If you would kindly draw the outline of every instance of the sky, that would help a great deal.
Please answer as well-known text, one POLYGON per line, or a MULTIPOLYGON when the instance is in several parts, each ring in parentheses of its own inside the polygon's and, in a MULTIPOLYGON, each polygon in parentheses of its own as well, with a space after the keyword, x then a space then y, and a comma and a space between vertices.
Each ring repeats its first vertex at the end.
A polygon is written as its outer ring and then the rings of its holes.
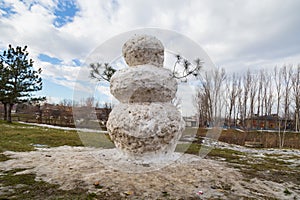
MULTIPOLYGON (((99 46, 112 38, 129 31, 146 28, 154 28, 174 31, 191 39, 201 46, 216 67, 223 67, 228 72, 238 72, 242 73, 249 69, 257 70, 263 68, 271 68, 277 65, 292 64, 296 65, 300 63, 300 0, 294 0, 174 0, 146 1, 134 0, 0 0, 0 50, 7 48, 9 43, 15 46, 22 46, 27 45, 30 57, 35 61, 34 66, 42 68, 43 88, 39 95, 46 96, 49 102, 57 103, 63 99, 73 99, 74 86, 81 92, 83 96, 87 95, 88 84, 84 84, 90 77, 78 78, 87 60, 99 46)), ((96 88, 90 88, 93 92, 97 92, 100 103, 112 101, 107 84, 98 84, 96 88)))

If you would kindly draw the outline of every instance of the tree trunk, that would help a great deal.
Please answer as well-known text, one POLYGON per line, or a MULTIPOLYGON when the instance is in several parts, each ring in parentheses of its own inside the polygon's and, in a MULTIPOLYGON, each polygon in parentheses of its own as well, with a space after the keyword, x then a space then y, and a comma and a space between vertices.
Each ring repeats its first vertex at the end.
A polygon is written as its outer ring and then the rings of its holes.
POLYGON ((7 103, 3 103, 4 107, 4 117, 3 115, 5 122, 7 119, 7 103))
POLYGON ((8 108, 7 117, 7 121, 8 123, 12 123, 11 113, 12 109, 12 108, 14 104, 8 104, 8 108))

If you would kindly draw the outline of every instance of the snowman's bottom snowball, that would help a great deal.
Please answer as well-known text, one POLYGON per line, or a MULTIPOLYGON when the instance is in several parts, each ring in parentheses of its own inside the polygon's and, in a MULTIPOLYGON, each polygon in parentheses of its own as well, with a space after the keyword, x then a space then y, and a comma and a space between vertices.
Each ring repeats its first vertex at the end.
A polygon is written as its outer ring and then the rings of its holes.
POLYGON ((180 113, 175 106, 170 103, 138 103, 124 104, 122 103, 114 107, 114 108, 110 114, 107 124, 107 128, 110 136, 119 150, 124 153, 124 155, 130 158, 137 158, 135 159, 143 158, 162 157, 167 156, 173 152, 174 152, 176 145, 184 129, 185 125, 180 113))

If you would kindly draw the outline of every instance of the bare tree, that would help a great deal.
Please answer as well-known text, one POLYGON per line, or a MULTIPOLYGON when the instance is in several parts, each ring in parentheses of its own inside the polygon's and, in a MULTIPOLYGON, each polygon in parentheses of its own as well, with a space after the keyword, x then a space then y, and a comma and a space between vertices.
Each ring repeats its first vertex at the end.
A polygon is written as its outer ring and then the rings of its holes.
POLYGON ((281 99, 282 87, 282 78, 281 74, 282 70, 277 68, 277 65, 274 69, 274 80, 276 92, 276 98, 277 96, 276 103, 276 113, 278 117, 280 113, 279 114, 280 108, 281 99))
MULTIPOLYGON (((257 116, 262 116, 264 113, 264 98, 265 98, 263 90, 265 82, 265 73, 264 75, 265 71, 264 70, 260 70, 258 76, 258 85, 257 102, 257 116)), ((260 120, 258 120, 258 127, 261 128, 262 128, 262 125, 260 120)))
MULTIPOLYGON (((248 69, 246 73, 246 74, 243 78, 243 107, 241 117, 241 121, 244 122, 246 117, 247 117, 247 112, 249 96, 251 85, 252 80, 250 71, 248 69)), ((244 126, 246 125, 244 124, 243 124, 244 126)))
POLYGON ((197 92, 196 97, 196 103, 198 108, 199 116, 199 124, 202 124, 206 126, 212 121, 212 88, 211 77, 206 71, 201 81, 201 85, 197 92))
POLYGON ((204 77, 201 78, 201 86, 198 91, 197 94, 196 99, 198 106, 199 111, 199 116, 203 114, 203 119, 207 119, 206 123, 212 124, 215 126, 219 126, 221 121, 222 112, 224 107, 224 105, 222 101, 221 95, 224 91, 223 83, 224 83, 226 76, 225 71, 223 68, 219 68, 211 71, 207 72, 204 73, 204 77), (202 106, 204 105, 205 107, 202 106))
POLYGON ((299 63, 296 69, 294 74, 293 72, 292 81, 293 98, 295 107, 294 119, 295 123, 295 131, 299 132, 300 120, 300 86, 300 65, 299 63))
POLYGON ((289 110, 291 101, 290 99, 292 76, 293 73, 291 65, 290 67, 284 66, 282 69, 282 73, 284 89, 283 95, 284 101, 283 100, 284 116, 284 129, 282 134, 280 137, 280 130, 279 133, 279 146, 281 149, 284 145, 286 131, 289 119, 290 119, 290 114, 289 110))
POLYGON ((249 74, 249 75, 251 78, 250 94, 249 97, 250 104, 249 107, 250 105, 249 113, 251 120, 251 127, 249 128, 253 128, 253 119, 254 115, 255 103, 257 96, 257 89, 258 85, 257 82, 257 78, 254 76, 249 74))
POLYGON ((200 128, 202 126, 207 126, 211 120, 209 101, 209 97, 206 92, 206 91, 201 88, 199 88, 196 94, 195 98, 195 102, 198 114, 199 124, 200 128))
POLYGON ((235 120, 235 125, 236 127, 239 123, 240 125, 241 117, 242 119, 243 105, 242 94, 243 92, 242 81, 241 77, 239 77, 237 87, 238 88, 237 91, 237 108, 235 112, 235 117, 234 122, 235 120))
MULTIPOLYGON (((261 76, 263 77, 261 78, 262 84, 262 100, 261 107, 262 115, 266 116, 270 116, 272 113, 272 108, 274 103, 273 99, 273 95, 271 81, 271 77, 268 71, 263 71, 261 76)), ((265 116, 264 126, 266 127, 267 119, 265 116)))
POLYGON ((94 106, 94 101, 95 101, 94 97, 87 97, 85 101, 85 105, 90 108, 94 106))
POLYGON ((274 103, 274 97, 272 85, 271 79, 272 80, 271 76, 268 76, 266 80, 267 80, 266 89, 267 90, 266 93, 266 99, 265 103, 266 109, 266 113, 267 115, 271 115, 272 113, 272 111, 274 103))
POLYGON ((223 68, 219 68, 219 69, 214 70, 213 76, 214 90, 213 89, 214 95, 214 113, 213 117, 215 118, 215 122, 216 121, 221 119, 222 111, 224 107, 224 105, 221 99, 221 94, 223 93, 224 87, 223 89, 223 84, 226 79, 226 74, 224 69, 223 68))
POLYGON ((59 104, 62 106, 68 107, 72 107, 73 103, 72 100, 68 99, 63 99, 62 102, 61 100, 59 104))
POLYGON ((228 105, 228 114, 227 121, 229 126, 233 125, 232 124, 232 116, 233 112, 236 102, 237 95, 238 91, 237 86, 237 76, 234 72, 234 74, 232 74, 230 78, 227 78, 226 85, 226 92, 225 92, 227 97, 228 105))
POLYGON ((277 66, 274 69, 274 80, 276 92, 277 99, 276 100, 276 113, 278 121, 277 123, 278 125, 278 131, 279 147, 281 147, 281 131, 280 133, 281 125, 281 120, 279 115, 280 110, 280 106, 282 93, 282 77, 281 75, 282 69, 278 69, 277 66))

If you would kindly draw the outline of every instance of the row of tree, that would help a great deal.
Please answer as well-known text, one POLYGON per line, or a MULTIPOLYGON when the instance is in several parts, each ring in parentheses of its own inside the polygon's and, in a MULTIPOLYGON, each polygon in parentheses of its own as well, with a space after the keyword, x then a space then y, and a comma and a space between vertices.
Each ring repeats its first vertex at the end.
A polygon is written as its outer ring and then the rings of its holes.
POLYGON ((235 73, 231 74, 226 74, 225 70, 221 68, 206 72, 201 77, 201 83, 197 92, 195 101, 197 106, 199 117, 201 123, 213 123, 217 124, 225 121, 230 125, 236 125, 239 120, 240 125, 245 127, 245 119, 252 119, 256 116, 270 116, 271 114, 282 117, 285 122, 284 127, 286 130, 287 122, 292 119, 295 123, 295 130, 300 131, 300 65, 296 66, 290 66, 275 67, 271 70, 263 69, 257 72, 249 70, 244 74, 239 74, 235 73))
MULTIPOLYGON (((52 104, 45 101, 41 103, 31 104, 33 103, 20 103, 15 106, 15 117, 20 121, 32 122, 41 123, 52 124, 57 125, 74 126, 74 117, 75 115, 75 120, 83 122, 84 121, 92 121, 98 119, 101 124, 105 126, 109 114, 112 109, 112 104, 108 103, 100 104, 100 102, 96 101, 94 97, 88 97, 86 98, 82 98, 79 102, 68 99, 64 99, 57 104, 52 104)), ((4 107, 0 106, 0 111, 1 113, 4 107)))
POLYGON ((38 101, 46 98, 40 97, 37 98, 33 96, 33 92, 41 90, 42 88, 41 68, 35 70, 33 67, 33 60, 27 57, 29 54, 27 50, 27 46, 23 47, 18 46, 14 49, 10 44, 7 50, 4 50, 0 55, 0 101, 4 106, 4 119, 11 123, 11 112, 13 105, 18 103, 32 101, 38 101))

